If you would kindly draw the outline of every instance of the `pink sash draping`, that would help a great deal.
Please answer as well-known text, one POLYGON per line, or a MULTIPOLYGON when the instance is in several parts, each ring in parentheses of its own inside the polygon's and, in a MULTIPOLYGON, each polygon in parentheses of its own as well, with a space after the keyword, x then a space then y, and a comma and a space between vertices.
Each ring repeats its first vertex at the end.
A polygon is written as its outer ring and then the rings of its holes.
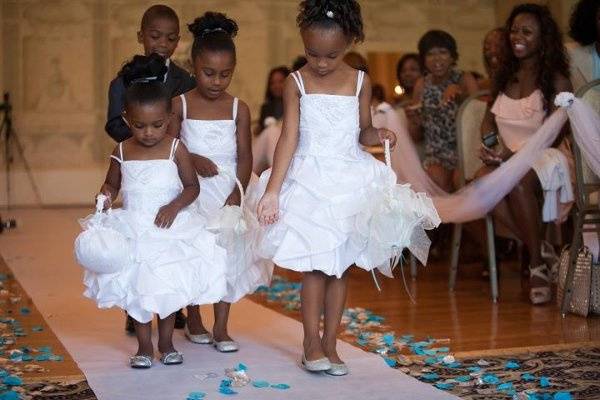
POLYGON ((448 223, 462 223, 482 218, 490 211, 512 190, 531 168, 541 151, 551 146, 557 137, 566 121, 570 120, 574 137, 590 167, 596 175, 600 175, 600 116, 587 104, 567 92, 557 96, 563 107, 559 108, 550 115, 538 130, 517 153, 490 174, 474 181, 452 194, 446 193, 432 181, 422 167, 417 152, 405 126, 398 124, 397 141, 392 158, 399 183, 410 183, 413 190, 427 193, 432 199, 442 221, 448 223))

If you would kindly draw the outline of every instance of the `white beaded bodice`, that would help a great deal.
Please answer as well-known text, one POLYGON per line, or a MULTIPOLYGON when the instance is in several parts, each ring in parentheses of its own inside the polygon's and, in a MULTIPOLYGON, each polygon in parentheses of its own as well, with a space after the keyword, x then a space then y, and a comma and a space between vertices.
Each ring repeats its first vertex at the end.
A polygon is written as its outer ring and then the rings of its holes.
POLYGON ((191 153, 197 154, 208 158, 220 167, 231 168, 235 169, 237 162, 237 127, 236 123, 238 103, 238 98, 234 99, 233 103, 232 120, 209 120, 187 119, 187 106, 184 94, 179 96, 182 100, 182 122, 180 134, 181 139, 191 153))
POLYGON ((177 165, 173 159, 179 140, 175 139, 172 144, 169 158, 148 160, 127 160, 123 159, 122 143, 119 144, 120 157, 110 156, 121 164, 121 191, 123 199, 123 209, 130 211, 156 213, 159 208, 171 202, 181 193, 182 187, 177 165))
POLYGON ((301 75, 298 71, 292 75, 301 91, 300 104, 299 141, 295 156, 301 156, 310 155, 353 159, 360 156, 362 152, 359 143, 360 128, 359 117, 359 100, 358 95, 363 82, 364 73, 359 71, 357 82, 356 96, 321 94, 306 94, 301 75))

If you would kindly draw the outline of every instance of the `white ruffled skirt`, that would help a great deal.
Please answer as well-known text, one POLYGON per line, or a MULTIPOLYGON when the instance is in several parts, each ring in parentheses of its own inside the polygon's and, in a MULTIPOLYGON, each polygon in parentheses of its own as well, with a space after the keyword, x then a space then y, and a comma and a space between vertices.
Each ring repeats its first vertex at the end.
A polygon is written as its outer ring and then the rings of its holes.
POLYGON ((143 323, 151 321, 154 313, 163 318, 188 305, 217 303, 226 293, 226 251, 216 244, 216 235, 207 231, 205 219, 187 209, 181 211, 169 229, 162 229, 154 226, 155 212, 136 212, 120 209, 116 209, 102 220, 106 228, 115 230, 122 234, 129 242, 131 253, 130 259, 117 273, 99 274, 85 270, 84 274, 85 296, 96 301, 100 308, 120 307, 125 310, 136 320, 143 323))
MULTIPOLYGON (((428 246, 424 228, 429 229, 439 218, 430 199, 423 195, 414 193, 408 185, 395 185, 396 177, 392 170, 365 152, 355 159, 318 158, 314 156, 294 156, 282 188, 279 201, 280 217, 278 222, 264 228, 258 248, 260 255, 283 267, 300 272, 317 271, 339 278, 353 263, 366 270, 377 268, 387 275, 392 275, 389 263, 392 244, 415 249, 428 246)), ((261 175, 256 192, 257 198, 264 193, 270 174, 268 169, 261 175)))
MULTIPOLYGON (((217 244, 226 249, 227 255, 227 263, 226 278, 227 286, 226 293, 220 300, 230 303, 235 303, 248 294, 255 292, 258 287, 270 284, 273 270, 273 263, 266 259, 259 257, 256 248, 260 230, 256 215, 256 203, 247 198, 246 205, 243 211, 238 207, 223 206, 236 184, 234 178, 235 170, 231 169, 228 174, 220 174, 210 178, 200 178, 201 193, 194 204, 201 215, 205 216, 209 221, 208 229, 217 234, 217 244), (243 230, 239 225, 241 220, 243 225, 243 230)), ((249 184, 247 191, 253 191, 253 184, 249 184)))

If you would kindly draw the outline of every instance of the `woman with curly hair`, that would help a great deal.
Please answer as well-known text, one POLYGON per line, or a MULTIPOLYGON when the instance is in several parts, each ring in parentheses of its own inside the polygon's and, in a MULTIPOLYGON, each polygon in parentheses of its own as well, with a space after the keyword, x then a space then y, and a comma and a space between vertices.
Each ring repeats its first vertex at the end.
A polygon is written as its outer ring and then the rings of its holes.
POLYGON ((571 61, 571 79, 575 90, 589 82, 596 79, 600 79, 600 0, 580 0, 573 9, 570 20, 570 28, 569 35, 580 45, 570 46, 568 50, 571 61))
POLYGON ((291 71, 287 66, 279 66, 272 69, 268 75, 265 100, 261 107, 259 119, 254 134, 254 139, 252 142, 253 166, 253 171, 259 174, 263 171, 271 166, 273 157, 274 148, 280 134, 279 123, 283 117, 283 90, 286 78, 291 71))
MULTIPOLYGON (((515 7, 507 20, 506 27, 509 33, 507 39, 511 50, 495 75, 493 93, 495 100, 493 105, 487 112, 481 128, 484 137, 497 132, 505 146, 501 149, 482 146, 481 158, 486 166, 480 172, 480 176, 488 173, 519 151, 538 129, 554 109, 553 100, 557 93, 572 90, 569 78, 569 68, 559 29, 547 7, 535 4, 523 4, 515 7)), ((530 287, 529 298, 534 305, 551 301, 550 282, 548 268, 542 258, 542 222, 541 201, 542 187, 536 170, 531 170, 496 208, 495 215, 499 221, 511 229, 525 245, 529 256, 530 287)), ((573 159, 567 143, 561 140, 562 134, 558 139, 560 151, 553 152, 566 165, 573 159)), ((556 218, 560 222, 567 216, 563 213, 556 218)))
POLYGON ((264 130, 266 126, 266 121, 268 117, 271 117, 278 121, 283 118, 283 99, 282 101, 284 82, 290 72, 289 68, 286 66, 279 66, 270 70, 268 76, 264 102, 261 107, 258 125, 259 129, 257 133, 258 134, 264 130))
POLYGON ((399 60, 396 67, 396 75, 398 83, 403 90, 403 94, 399 96, 396 103, 396 107, 403 107, 409 103, 410 103, 417 80, 423 76, 423 70, 420 57, 417 53, 405 53, 399 60))

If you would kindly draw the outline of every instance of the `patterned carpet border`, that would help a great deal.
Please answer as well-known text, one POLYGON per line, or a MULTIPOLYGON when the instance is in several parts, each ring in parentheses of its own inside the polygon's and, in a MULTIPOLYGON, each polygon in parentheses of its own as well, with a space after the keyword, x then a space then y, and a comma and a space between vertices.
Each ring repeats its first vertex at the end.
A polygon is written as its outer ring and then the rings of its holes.
MULTIPOLYGON (((543 400, 600 399, 600 344, 591 342, 545 346, 534 348, 519 348, 473 352, 451 353, 449 339, 416 338, 411 335, 399 335, 384 324, 384 318, 362 308, 345 309, 342 324, 341 339, 366 351, 379 354, 387 365, 465 399, 481 400, 488 399, 543 400)), ((288 281, 275 275, 271 287, 262 287, 257 292, 258 300, 273 304, 285 314, 296 314, 300 307, 300 283, 288 281)))
POLYGON ((57 376, 48 368, 51 364, 64 362, 65 354, 56 354, 50 344, 55 344, 55 337, 44 334, 49 328, 25 292, 20 286, 2 258, 0 256, 0 400, 95 400, 96 397, 82 374, 67 376, 57 376), (50 341, 44 345, 38 345, 45 340, 50 341), (32 343, 39 343, 35 347, 32 343))

